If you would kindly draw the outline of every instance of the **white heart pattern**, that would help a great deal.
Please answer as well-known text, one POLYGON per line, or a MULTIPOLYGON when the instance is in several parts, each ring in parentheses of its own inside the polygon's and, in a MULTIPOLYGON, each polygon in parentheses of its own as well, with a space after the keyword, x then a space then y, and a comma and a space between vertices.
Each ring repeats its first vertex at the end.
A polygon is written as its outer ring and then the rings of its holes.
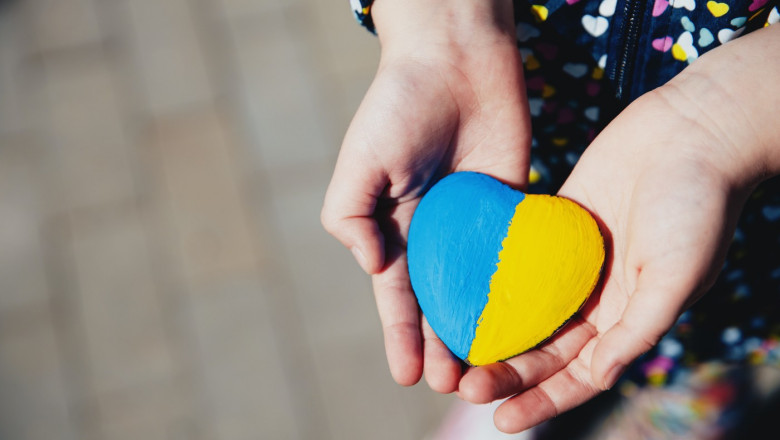
POLYGON ((532 38, 539 36, 541 34, 539 30, 535 27, 525 23, 520 23, 517 25, 516 32, 517 40, 521 42, 525 42, 532 38))
POLYGON ((528 101, 530 114, 533 116, 540 116, 544 102, 541 98, 529 98, 528 101))
POLYGON ((697 49, 693 45, 694 38, 692 32, 687 32, 682 33, 678 39, 677 43, 687 56, 687 60, 689 63, 693 61, 698 58, 698 53, 697 49))
POLYGON ((606 69, 607 55, 605 54, 601 56, 598 61, 598 66, 602 69, 606 69))
POLYGON ((615 12, 616 8, 617 0, 603 0, 600 5, 599 10, 599 14, 605 17, 611 17, 615 12))
POLYGON ((584 28, 588 33, 594 37, 598 37, 605 33, 609 26, 609 21, 605 17, 599 16, 592 16, 587 14, 582 17, 582 24, 584 28))
POLYGON ((569 63, 563 64, 562 70, 572 76, 572 77, 579 78, 583 76, 588 73, 589 67, 585 64, 569 63))
POLYGON ((717 35, 720 42, 724 44, 736 38, 744 32, 745 28, 741 28, 734 30, 728 28, 724 28, 719 31, 717 35))
POLYGON ((770 13, 768 17, 767 22, 769 24, 774 24, 780 22, 780 12, 778 11, 778 7, 774 7, 770 13))
POLYGON ((585 117, 592 121, 597 121, 599 116, 600 109, 596 106, 592 106, 585 109, 584 112, 585 117))
POLYGON ((668 4, 674 8, 684 8, 688 10, 688 11, 692 11, 695 9, 696 5, 696 1, 694 0, 670 0, 668 4))

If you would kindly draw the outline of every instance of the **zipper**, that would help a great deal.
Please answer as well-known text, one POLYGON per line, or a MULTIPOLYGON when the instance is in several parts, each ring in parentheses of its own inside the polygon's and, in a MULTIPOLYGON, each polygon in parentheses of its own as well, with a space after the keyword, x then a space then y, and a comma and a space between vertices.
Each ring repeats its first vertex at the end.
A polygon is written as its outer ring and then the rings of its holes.
POLYGON ((622 101, 626 99, 626 93, 625 88, 627 80, 631 78, 633 73, 634 63, 636 58, 645 5, 645 1, 641 0, 626 0, 622 29, 622 50, 615 66, 614 76, 616 85, 616 96, 618 100, 622 101))

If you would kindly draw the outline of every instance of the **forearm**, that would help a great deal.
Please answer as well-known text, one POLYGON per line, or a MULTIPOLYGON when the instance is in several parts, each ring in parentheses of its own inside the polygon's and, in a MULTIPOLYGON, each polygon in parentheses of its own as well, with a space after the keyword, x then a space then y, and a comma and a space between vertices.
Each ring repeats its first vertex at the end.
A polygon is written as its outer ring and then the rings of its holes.
POLYGON ((695 121, 721 139, 729 152, 728 166, 733 173, 732 180, 739 185, 752 186, 767 178, 780 174, 780 56, 780 26, 774 25, 737 39, 706 54, 685 70, 668 84, 659 90, 665 98, 689 110, 686 114, 695 115, 695 121))

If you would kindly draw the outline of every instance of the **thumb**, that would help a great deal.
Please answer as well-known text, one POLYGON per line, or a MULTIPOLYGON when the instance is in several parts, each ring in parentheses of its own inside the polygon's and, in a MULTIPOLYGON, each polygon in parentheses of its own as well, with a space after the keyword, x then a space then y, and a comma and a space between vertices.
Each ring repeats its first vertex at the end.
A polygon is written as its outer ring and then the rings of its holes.
POLYGON ((642 269, 637 280, 637 285, 619 321, 603 334, 594 350, 591 363, 591 371, 593 383, 605 391, 614 385, 630 363, 656 345, 668 330, 672 327, 687 305, 696 287, 690 280, 670 279, 670 273, 675 273, 665 267, 662 271, 649 266, 642 269))

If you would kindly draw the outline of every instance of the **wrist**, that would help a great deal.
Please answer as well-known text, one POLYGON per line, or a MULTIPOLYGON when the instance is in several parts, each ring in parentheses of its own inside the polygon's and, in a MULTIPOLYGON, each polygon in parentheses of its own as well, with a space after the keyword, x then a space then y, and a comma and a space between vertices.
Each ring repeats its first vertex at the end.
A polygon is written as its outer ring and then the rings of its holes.
POLYGON ((736 185, 751 187, 770 177, 780 174, 780 124, 776 123, 780 110, 780 59, 768 55, 780 50, 780 26, 771 26, 735 40, 704 55, 669 83, 659 89, 666 99, 678 106, 694 125, 709 133, 711 142, 715 145, 723 166, 728 169, 736 185))
POLYGON ((446 55, 449 51, 459 51, 470 48, 491 47, 497 45, 515 45, 513 10, 512 0, 434 0, 423 2, 407 0, 376 0, 372 7, 372 14, 382 49, 382 57, 392 59, 397 57, 446 55))

